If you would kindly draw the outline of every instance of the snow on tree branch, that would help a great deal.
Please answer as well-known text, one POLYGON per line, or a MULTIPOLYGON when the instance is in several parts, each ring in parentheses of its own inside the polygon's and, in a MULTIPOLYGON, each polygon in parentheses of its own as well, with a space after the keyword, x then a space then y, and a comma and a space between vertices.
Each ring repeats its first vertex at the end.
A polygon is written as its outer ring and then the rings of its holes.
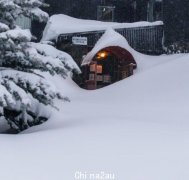
POLYGON ((40 22, 43 21, 47 21, 49 17, 47 13, 41 10, 40 7, 46 6, 48 5, 44 3, 40 0, 0 0, 0 21, 4 23, 10 27, 10 28, 14 28, 16 19, 21 15, 27 16, 27 17, 39 20, 40 22))
POLYGON ((21 15, 37 19, 40 21, 47 21, 48 17, 48 14, 40 9, 41 6, 47 6, 40 0, 0 0, 0 116, 4 116, 4 117, 12 128, 19 130, 23 130, 31 126, 39 124, 46 120, 49 117, 40 117, 38 113, 33 109, 33 104, 37 103, 42 105, 43 107, 48 106, 55 107, 54 102, 55 99, 68 100, 68 98, 64 97, 49 80, 40 75, 38 75, 47 70, 51 75, 58 74, 65 78, 70 71, 74 70, 79 73, 79 69, 70 56, 57 50, 52 46, 39 43, 31 43, 32 36, 29 30, 23 30, 16 26, 16 19, 21 15))

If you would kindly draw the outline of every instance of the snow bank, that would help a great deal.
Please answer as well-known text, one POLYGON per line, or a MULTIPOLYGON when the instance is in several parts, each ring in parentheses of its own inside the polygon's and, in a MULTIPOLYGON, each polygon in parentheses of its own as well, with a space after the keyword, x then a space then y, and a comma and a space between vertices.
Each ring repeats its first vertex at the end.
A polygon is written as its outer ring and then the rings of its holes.
POLYGON ((116 179, 123 180, 139 180, 143 179, 148 180, 176 180, 180 179, 184 180, 188 180, 189 176, 188 166, 189 158, 189 120, 188 122, 189 113, 188 109, 189 105, 189 87, 188 83, 189 79, 189 55, 164 56, 154 57, 150 56, 145 62, 145 67, 140 67, 144 70, 131 77, 107 87, 96 91, 87 91, 79 89, 69 80, 63 81, 57 76, 48 78, 52 81, 61 89, 67 90, 67 94, 73 102, 69 103, 56 102, 61 111, 55 113, 48 122, 40 126, 30 129, 23 134, 18 136, 0 136, 1 148, 1 168, 0 179, 7 180, 42 180, 40 179, 49 180, 60 179, 73 180, 76 172, 79 171, 89 173, 93 172, 98 173, 102 171, 115 174, 116 179), (150 62, 158 59, 161 61, 166 60, 166 62, 156 66, 150 62))
MULTIPOLYGON (((189 161, 189 113, 188 109, 189 105, 189 70, 189 54, 153 56, 142 55, 129 47, 126 40, 112 30, 108 30, 104 36, 105 39, 107 33, 113 33, 111 41, 105 41, 97 43, 95 52, 101 47, 109 45, 113 42, 128 48, 136 60, 138 67, 134 75, 126 79, 105 88, 94 91, 88 91, 80 89, 70 78, 64 80, 59 76, 50 76, 46 73, 43 75, 50 81, 60 90, 71 99, 71 103, 63 103, 57 100, 56 105, 60 110, 54 112, 50 120, 46 123, 32 128, 17 136, 10 136, 0 135, 1 149, 0 160, 1 158, 1 167, 0 179, 7 180, 47 180, 62 179, 71 180, 75 179, 75 173, 79 171, 87 174, 105 172, 115 174, 116 179, 123 180, 168 180, 166 179, 176 180, 180 179, 185 180, 189 179, 188 163, 189 161)), ((44 51, 41 45, 37 50, 44 51)), ((0 93, 4 93, 1 89, 0 93)))
POLYGON ((125 23, 105 22, 104 22, 92 20, 87 20, 74 18, 66 15, 60 14, 59 15, 55 15, 51 16, 46 26, 43 34, 42 41, 47 41, 55 39, 61 34, 74 33, 79 32, 94 31, 101 30, 105 30, 109 28, 114 28, 112 29, 121 28, 128 28, 137 27, 152 26, 164 24, 160 21, 154 22, 145 22, 125 23))

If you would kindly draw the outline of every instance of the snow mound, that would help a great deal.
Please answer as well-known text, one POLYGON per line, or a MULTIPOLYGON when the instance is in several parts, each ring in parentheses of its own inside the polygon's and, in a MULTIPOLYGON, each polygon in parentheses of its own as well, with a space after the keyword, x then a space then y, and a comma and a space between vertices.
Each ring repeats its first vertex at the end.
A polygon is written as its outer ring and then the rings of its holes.
POLYGON ((130 52, 134 51, 130 46, 125 38, 121 35, 112 29, 111 28, 107 30, 106 31, 103 35, 97 42, 94 47, 85 57, 82 62, 82 65, 85 65, 90 63, 90 59, 91 61, 95 55, 102 49, 111 46, 118 46, 123 48, 130 52))
POLYGON ((180 179, 185 180, 189 179, 188 163, 189 161, 189 120, 188 122, 189 113, 188 109, 189 105, 189 70, 189 54, 152 57, 154 56, 143 56, 139 54, 142 58, 140 65, 141 70, 138 74, 119 82, 105 88, 94 91, 87 91, 76 88, 74 84, 69 80, 62 82, 59 76, 49 78, 63 91, 67 89, 67 94, 71 99, 71 103, 67 103, 57 102, 57 106, 60 108, 60 112, 55 112, 48 122, 40 126, 29 129, 25 133, 18 136, 0 136, 1 146, 1 168, 0 179, 7 180, 38 180, 42 179, 49 180, 60 179, 73 180, 76 172, 78 171, 89 173, 94 172, 99 173, 102 171, 115 174, 116 179, 123 180, 139 180, 143 179, 148 180, 176 180, 180 179))
POLYGON ((160 25, 164 23, 162 21, 152 22, 146 22, 144 21, 132 23, 124 23, 108 22, 104 22, 93 20, 87 20, 74 18, 66 15, 60 14, 58 15, 54 15, 50 17, 48 22, 46 26, 43 34, 42 41, 47 41, 56 39, 59 36, 57 35, 63 34, 80 32, 93 31, 101 30, 105 30, 109 28, 114 28, 112 29, 121 28, 127 28, 138 27, 151 26, 160 25))

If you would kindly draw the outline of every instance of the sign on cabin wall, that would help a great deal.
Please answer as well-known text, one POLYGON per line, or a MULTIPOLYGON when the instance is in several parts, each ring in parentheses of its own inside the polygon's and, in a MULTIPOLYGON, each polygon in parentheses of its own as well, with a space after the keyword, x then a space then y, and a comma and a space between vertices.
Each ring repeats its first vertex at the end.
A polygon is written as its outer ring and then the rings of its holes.
POLYGON ((87 37, 72 37, 72 43, 75 45, 87 45, 88 43, 88 41, 87 37))

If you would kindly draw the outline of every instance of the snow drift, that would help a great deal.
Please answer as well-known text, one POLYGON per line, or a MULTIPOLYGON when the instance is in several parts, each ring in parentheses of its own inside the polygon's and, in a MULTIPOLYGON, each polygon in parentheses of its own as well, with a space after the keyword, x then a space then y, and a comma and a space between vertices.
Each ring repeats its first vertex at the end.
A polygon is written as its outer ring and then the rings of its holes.
POLYGON ((143 179, 148 180, 165 180, 169 179, 174 180, 188 180, 189 176, 188 168, 189 156, 189 120, 188 122, 189 113, 188 109, 189 105, 189 84, 188 86, 189 76, 188 68, 189 66, 189 54, 156 57, 148 56, 141 55, 140 70, 136 75, 102 89, 94 91, 81 90, 69 79, 63 81, 57 76, 53 77, 49 76, 49 80, 52 81, 70 97, 72 101, 71 103, 64 103, 57 101, 57 106, 60 107, 60 111, 54 113, 51 119, 46 124, 30 129, 23 134, 18 136, 0 136, 1 146, 1 168, 0 179, 9 180, 32 180, 34 179, 39 180, 43 179, 47 180, 62 179, 73 180, 76 171, 87 172, 87 173, 104 171, 114 173, 117 179, 122 180, 128 179, 133 180, 139 180, 143 179), (7 173, 11 170, 12 173, 7 173))
MULTIPOLYGON (((189 105, 189 70, 189 54, 183 54, 168 56, 164 55, 160 56, 149 56, 141 54, 135 51, 127 44, 126 40, 118 36, 120 40, 118 45, 123 45, 128 48, 136 60, 138 67, 134 75, 126 79, 99 90, 89 91, 80 89, 70 78, 63 80, 60 76, 56 75, 53 77, 46 73, 43 75, 72 100, 70 103, 63 103, 57 99, 55 104, 60 110, 58 111, 54 110, 51 118, 47 123, 32 128, 17 136, 0 135, 1 149, 1 168, 0 179, 7 180, 51 180, 62 179, 71 180, 75 179, 75 173, 79 171, 88 173, 96 173, 105 172, 115 174, 115 178, 121 180, 169 180, 167 179, 176 180, 180 179, 188 180, 189 176, 188 165, 189 167, 189 120, 188 122, 189 113, 188 109, 189 105)), ((42 53, 44 48, 34 46, 42 53)), ((110 43, 106 41, 103 41, 105 46, 110 43)), ((106 32, 116 34, 113 30, 106 32)))

